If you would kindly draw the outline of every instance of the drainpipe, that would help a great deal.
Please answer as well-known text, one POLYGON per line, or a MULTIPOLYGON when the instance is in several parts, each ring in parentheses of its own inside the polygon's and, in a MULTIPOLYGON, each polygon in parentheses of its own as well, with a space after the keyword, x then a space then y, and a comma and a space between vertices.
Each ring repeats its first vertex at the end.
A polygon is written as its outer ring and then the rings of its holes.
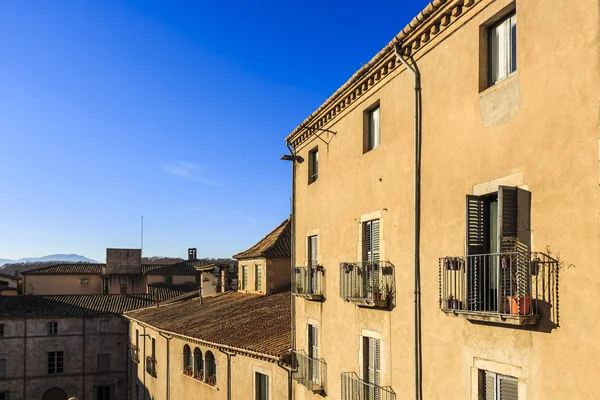
POLYGON ((422 128, 422 107, 421 76, 418 67, 411 56, 411 60, 414 67, 408 64, 401 53, 401 43, 395 43, 394 50, 397 58, 414 76, 415 105, 414 144, 414 157, 415 161, 414 178, 414 304, 414 317, 415 333, 414 337, 415 353, 415 400, 422 400, 422 370, 421 315, 421 293, 420 270, 420 237, 421 203, 421 150, 422 128))
POLYGON ((167 340, 166 365, 166 374, 167 378, 166 387, 166 400, 169 400, 170 396, 170 340, 173 338, 163 334, 163 333, 159 331, 158 334, 167 340))
POLYGON ((293 399, 292 388, 292 370, 291 368, 287 368, 283 362, 278 360, 277 364, 278 366, 286 371, 288 375, 288 400, 292 400, 293 399))
POLYGON ((27 319, 28 318, 24 317, 24 334, 23 339, 24 343, 23 350, 23 399, 27 398, 26 394, 27 382, 27 319))
POLYGON ((143 335, 144 339, 143 344, 144 349, 143 350, 143 357, 142 362, 143 374, 143 400, 146 400, 146 395, 147 389, 145 383, 147 371, 146 370, 146 341, 147 339, 146 328, 147 327, 143 326, 143 335))
POLYGON ((231 357, 236 355, 225 351, 221 348, 219 346, 218 350, 227 356, 227 400, 231 400, 231 357))
MULTIPOLYGON (((292 194, 291 217, 291 257, 290 280, 292 284, 294 277, 293 269, 295 261, 296 246, 295 239, 296 204, 295 191, 296 181, 295 183, 296 175, 296 170, 297 156, 293 148, 286 142, 287 147, 290 153, 293 157, 292 164, 292 194)), ((292 338, 292 366, 295 365, 296 335, 295 306, 295 298, 292 291, 290 291, 291 299, 291 319, 292 324, 291 328, 292 338)))

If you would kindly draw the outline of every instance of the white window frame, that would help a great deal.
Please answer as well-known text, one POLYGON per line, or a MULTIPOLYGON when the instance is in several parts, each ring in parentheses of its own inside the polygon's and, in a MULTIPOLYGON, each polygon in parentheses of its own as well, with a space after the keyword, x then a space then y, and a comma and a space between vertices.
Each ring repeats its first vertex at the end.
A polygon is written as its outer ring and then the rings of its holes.
POLYGON ((318 146, 309 151, 309 157, 308 170, 309 174, 308 179, 308 184, 310 185, 318 180, 319 168, 319 155, 318 146))
POLYGON ((257 374, 261 374, 267 376, 267 396, 268 400, 273 400, 272 393, 272 374, 270 370, 257 366, 253 366, 252 373, 252 400, 259 400, 257 396, 257 374))
POLYGON ((378 147, 381 143, 381 136, 380 132, 381 124, 381 111, 380 106, 378 103, 367 111, 367 152, 372 150, 378 147))
POLYGON ((517 26, 516 13, 513 11, 488 28, 488 42, 487 46, 488 56, 488 70, 489 74, 488 81, 488 86, 492 86, 514 74, 517 70, 517 62, 518 58, 517 53, 517 26), (515 34, 513 34, 513 26, 515 34))

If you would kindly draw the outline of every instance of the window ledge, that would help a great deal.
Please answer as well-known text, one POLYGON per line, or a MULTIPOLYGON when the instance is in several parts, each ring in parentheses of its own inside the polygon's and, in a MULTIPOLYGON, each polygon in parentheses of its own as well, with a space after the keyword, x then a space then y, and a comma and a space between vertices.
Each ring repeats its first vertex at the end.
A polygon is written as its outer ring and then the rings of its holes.
POLYGON ((449 316, 459 316, 470 321, 474 321, 518 326, 533 325, 537 325, 540 319, 541 315, 523 315, 503 314, 488 312, 481 312, 457 310, 442 309, 442 312, 449 316))
POLYGON ((211 385, 203 381, 188 375, 183 373, 180 374, 194 381, 210 388, 216 391, 220 390, 219 389, 215 383, 215 385, 211 385))
POLYGON ((504 86, 508 85, 515 80, 518 80, 519 72, 517 71, 503 79, 487 87, 481 91, 480 90, 479 96, 481 97, 486 95, 487 94, 503 89, 504 86))
POLYGON ((310 301, 323 301, 324 297, 320 294, 310 294, 294 293, 294 294, 296 297, 303 298, 310 301))

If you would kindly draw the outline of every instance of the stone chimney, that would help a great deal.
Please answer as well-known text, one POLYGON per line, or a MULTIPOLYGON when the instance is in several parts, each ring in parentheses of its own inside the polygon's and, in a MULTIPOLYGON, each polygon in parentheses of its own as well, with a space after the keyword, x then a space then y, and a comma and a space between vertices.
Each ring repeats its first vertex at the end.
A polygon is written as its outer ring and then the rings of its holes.
POLYGON ((197 249, 195 248, 189 248, 188 251, 188 259, 189 261, 193 261, 197 259, 197 249))

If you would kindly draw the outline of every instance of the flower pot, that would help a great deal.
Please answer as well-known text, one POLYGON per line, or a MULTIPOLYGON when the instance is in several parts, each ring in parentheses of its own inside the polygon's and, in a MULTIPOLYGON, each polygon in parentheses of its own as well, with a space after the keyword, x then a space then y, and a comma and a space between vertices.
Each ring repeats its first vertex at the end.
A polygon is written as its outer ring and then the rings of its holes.
POLYGON ((376 303, 377 302, 381 301, 382 297, 382 293, 380 292, 374 292, 373 295, 373 299, 376 303))
POLYGON ((519 297, 515 296, 507 296, 510 306, 510 313, 513 315, 529 315, 530 311, 531 303, 531 298, 527 296, 523 296, 519 297))
POLYGON ((454 309, 458 310, 461 309, 461 301, 453 299, 449 299, 451 300, 445 300, 446 306, 445 308, 448 309, 454 309))
POLYGON ((298 287, 297 286, 296 291, 298 294, 302 294, 303 293, 303 289, 302 287, 298 287))
POLYGON ((353 265, 349 264, 345 264, 344 267, 344 269, 345 273, 349 273, 352 272, 353 268, 354 268, 353 265))
POLYGON ((444 261, 445 269, 448 270, 459 270, 460 268, 460 264, 458 260, 454 259, 447 259, 444 261))

